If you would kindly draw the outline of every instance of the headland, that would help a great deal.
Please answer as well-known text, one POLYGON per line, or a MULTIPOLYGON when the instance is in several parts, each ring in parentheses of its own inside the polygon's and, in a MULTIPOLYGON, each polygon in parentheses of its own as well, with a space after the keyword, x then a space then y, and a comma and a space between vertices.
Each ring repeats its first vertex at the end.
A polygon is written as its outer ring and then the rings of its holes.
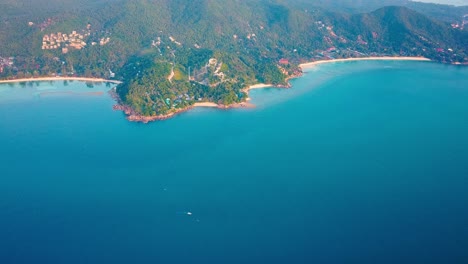
MULTIPOLYGON (((185 108, 175 110, 172 112, 164 115, 148 116, 141 115, 135 112, 131 107, 124 105, 118 97, 116 97, 118 104, 114 106, 114 110, 122 110, 130 121, 147 123, 152 121, 168 119, 176 115, 190 110, 196 107, 206 107, 222 109, 239 108, 253 108, 256 106, 248 101, 250 101, 249 92, 251 90, 275 87, 273 88, 291 88, 291 84, 279 86, 271 84, 258 83, 258 84, 251 85, 241 90, 248 95, 247 96, 244 102, 227 105, 218 104, 213 102, 198 102, 185 108)), ((423 57, 362 57, 360 58, 347 58, 341 59, 321 60, 304 63, 299 65, 302 70, 314 67, 318 65, 332 63, 358 61, 382 61, 386 60, 391 61, 431 61, 430 59, 423 57)), ((291 79, 301 77, 302 73, 287 77, 287 82, 291 79)))

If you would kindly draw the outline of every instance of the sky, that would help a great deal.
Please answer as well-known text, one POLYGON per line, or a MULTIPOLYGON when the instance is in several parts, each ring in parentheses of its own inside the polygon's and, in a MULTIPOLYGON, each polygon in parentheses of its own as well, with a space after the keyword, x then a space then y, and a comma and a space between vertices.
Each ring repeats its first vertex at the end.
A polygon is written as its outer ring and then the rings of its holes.
POLYGON ((435 3, 444 4, 461 5, 468 5, 468 0, 414 0, 412 1, 423 2, 435 3))

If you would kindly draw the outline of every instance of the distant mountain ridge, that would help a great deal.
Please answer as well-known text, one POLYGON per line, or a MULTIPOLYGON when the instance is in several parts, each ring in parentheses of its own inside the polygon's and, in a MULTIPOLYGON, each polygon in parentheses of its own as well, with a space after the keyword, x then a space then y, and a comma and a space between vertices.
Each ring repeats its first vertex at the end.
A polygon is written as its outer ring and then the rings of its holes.
POLYGON ((453 22, 460 19, 463 15, 468 14, 468 2, 464 5, 461 6, 445 5, 433 3, 422 2, 406 0, 317 0, 313 1, 303 0, 294 0, 291 2, 301 8, 305 8, 318 7, 338 12, 354 14, 363 13, 368 13, 387 6, 400 6, 409 8, 421 13, 432 18, 448 22, 453 22))

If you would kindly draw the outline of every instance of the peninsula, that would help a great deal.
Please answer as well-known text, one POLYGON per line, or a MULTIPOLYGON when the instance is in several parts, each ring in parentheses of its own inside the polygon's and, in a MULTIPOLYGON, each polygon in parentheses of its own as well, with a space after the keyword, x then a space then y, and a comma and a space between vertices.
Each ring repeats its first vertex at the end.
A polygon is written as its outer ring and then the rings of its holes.
MULTIPOLYGON (((212 102, 197 102, 191 105, 172 111, 167 114, 149 116, 141 115, 136 112, 130 107, 120 103, 114 106, 114 110, 120 110, 125 113, 129 121, 146 123, 158 120, 165 120, 175 116, 176 115, 187 111, 196 107, 205 107, 222 109, 241 108, 255 108, 254 104, 250 103, 249 91, 255 89, 272 88, 270 87, 281 88, 289 88, 293 86, 288 85, 276 86, 273 84, 267 84, 261 83, 259 84, 254 84, 242 89, 242 92, 246 94, 244 101, 227 105, 219 104, 212 102)), ((329 63, 339 63, 357 61, 423 61, 430 62, 430 59, 422 57, 364 57, 360 58, 351 58, 341 59, 323 60, 300 64, 301 69, 306 69, 329 63)), ((301 77, 297 75, 292 78, 301 77)))

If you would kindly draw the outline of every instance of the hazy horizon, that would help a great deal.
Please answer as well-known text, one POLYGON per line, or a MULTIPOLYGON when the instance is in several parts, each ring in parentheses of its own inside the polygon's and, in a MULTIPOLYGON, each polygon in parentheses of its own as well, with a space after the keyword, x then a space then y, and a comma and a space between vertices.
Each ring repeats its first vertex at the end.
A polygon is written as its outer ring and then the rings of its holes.
POLYGON ((430 3, 445 4, 461 6, 464 5, 468 5, 468 0, 413 0, 413 2, 421 2, 430 3))

